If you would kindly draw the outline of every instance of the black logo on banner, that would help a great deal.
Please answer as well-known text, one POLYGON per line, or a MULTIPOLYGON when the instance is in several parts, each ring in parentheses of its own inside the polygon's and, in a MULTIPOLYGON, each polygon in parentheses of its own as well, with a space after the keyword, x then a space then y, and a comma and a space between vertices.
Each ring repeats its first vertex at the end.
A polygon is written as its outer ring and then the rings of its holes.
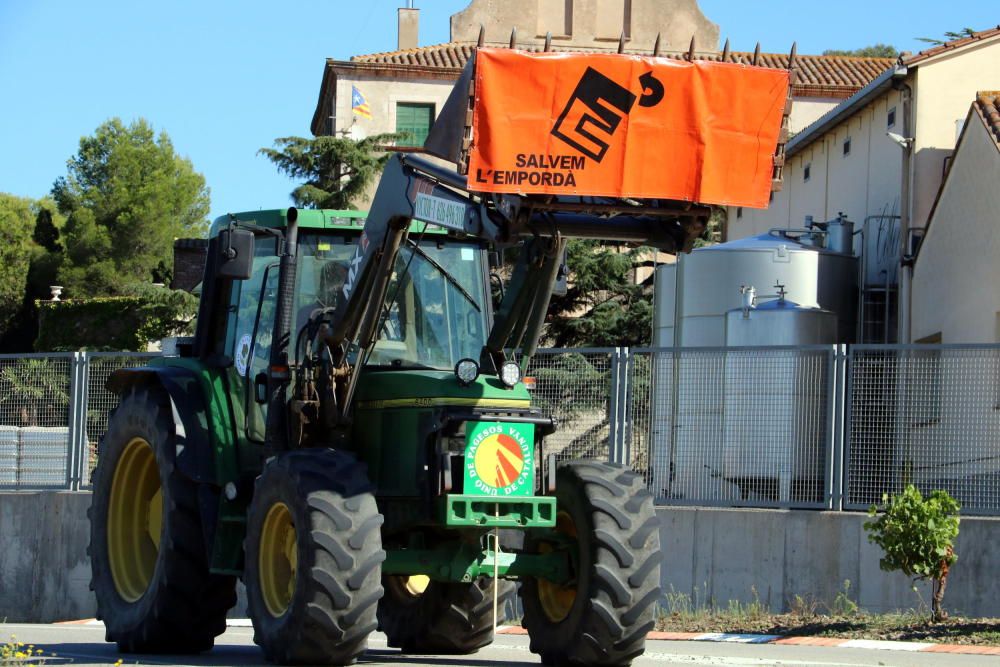
MULTIPOLYGON (((550 133, 584 155, 598 162, 602 160, 609 147, 609 140, 614 134, 623 119, 631 110, 636 101, 636 95, 591 67, 588 66, 550 133)), ((638 78, 644 93, 639 100, 640 107, 656 106, 664 97, 664 86, 650 71, 638 78)))

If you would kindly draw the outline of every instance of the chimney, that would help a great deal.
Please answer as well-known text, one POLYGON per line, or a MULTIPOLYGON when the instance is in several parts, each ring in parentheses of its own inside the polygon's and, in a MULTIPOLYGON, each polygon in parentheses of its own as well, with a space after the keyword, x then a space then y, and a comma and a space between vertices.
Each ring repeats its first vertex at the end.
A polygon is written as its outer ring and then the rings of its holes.
POLYGON ((413 0, 408 0, 407 7, 398 9, 398 50, 414 49, 418 47, 418 31, 419 9, 413 8, 413 0))

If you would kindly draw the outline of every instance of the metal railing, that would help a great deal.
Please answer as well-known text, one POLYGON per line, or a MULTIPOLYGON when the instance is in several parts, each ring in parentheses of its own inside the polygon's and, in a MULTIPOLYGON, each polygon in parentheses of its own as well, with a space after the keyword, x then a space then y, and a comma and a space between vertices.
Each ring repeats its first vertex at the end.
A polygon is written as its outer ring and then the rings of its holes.
POLYGON ((647 348, 603 350, 539 350, 529 371, 537 376, 535 394, 543 408, 556 397, 554 415, 577 415, 579 396, 588 408, 568 426, 561 421, 564 443, 559 451, 600 458, 627 464, 643 476, 659 504, 827 508, 835 502, 833 485, 837 346, 726 348, 647 348), (564 372, 552 375, 534 370, 560 365, 564 372), (602 448, 595 438, 606 440, 602 448))
POLYGON ((0 490, 75 490, 87 488, 96 458, 96 444, 106 425, 107 415, 118 400, 103 387, 112 371, 156 354, 114 352, 106 353, 78 352, 66 353, 0 355, 0 490))
POLYGON ((960 502, 964 514, 1000 514, 1000 345, 857 345, 849 353, 848 432, 845 465, 845 509, 864 509, 881 502, 883 493, 895 494, 911 482, 924 492, 943 488, 960 502))
MULTIPOLYGON (((1000 514, 1000 345, 859 345, 735 348, 591 348, 538 350, 527 371, 536 380, 532 402, 559 421, 559 429, 546 440, 545 451, 560 459, 593 458, 628 464, 642 475, 658 504, 863 510, 911 482, 925 492, 941 487, 961 502, 965 514, 1000 514)), ((104 388, 108 377, 117 369, 142 362, 154 353, 83 353, 0 355, 0 489, 88 489, 97 454, 97 445, 118 398, 104 388)))

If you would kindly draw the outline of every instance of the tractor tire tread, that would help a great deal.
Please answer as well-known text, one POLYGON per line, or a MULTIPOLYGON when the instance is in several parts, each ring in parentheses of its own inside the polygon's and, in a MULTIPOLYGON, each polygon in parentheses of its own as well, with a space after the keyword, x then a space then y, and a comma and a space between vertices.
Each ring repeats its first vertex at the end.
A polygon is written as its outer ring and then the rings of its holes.
POLYGON ((93 477, 94 499, 88 513, 91 523, 92 586, 97 600, 97 616, 105 622, 107 641, 116 642, 121 651, 127 653, 186 653, 201 652, 212 648, 215 637, 225 631, 226 612, 236 604, 235 577, 210 573, 197 507, 198 485, 175 472, 173 461, 175 432, 168 395, 158 387, 132 387, 110 416, 107 430, 100 442, 98 464, 93 477), (119 596, 111 576, 106 543, 107 507, 118 454, 134 436, 144 437, 153 449, 159 469, 165 507, 163 540, 152 580, 143 596, 133 603, 128 603, 119 596))
POLYGON ((544 665, 592 665, 604 667, 626 666, 644 651, 646 634, 653 627, 655 603, 660 596, 659 577, 660 562, 658 523, 652 501, 641 477, 623 467, 600 462, 575 460, 561 463, 557 471, 558 510, 570 513, 574 521, 580 546, 580 570, 577 574, 577 596, 568 615, 558 622, 549 619, 541 606, 536 580, 528 579, 522 584, 521 593, 524 604, 523 626, 528 630, 531 650, 539 655, 544 665))

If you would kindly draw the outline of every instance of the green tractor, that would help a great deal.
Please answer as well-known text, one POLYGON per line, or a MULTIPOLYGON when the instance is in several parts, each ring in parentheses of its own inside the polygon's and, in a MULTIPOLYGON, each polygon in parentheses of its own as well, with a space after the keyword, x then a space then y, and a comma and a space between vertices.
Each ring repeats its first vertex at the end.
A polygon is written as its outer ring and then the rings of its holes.
MULTIPOLYGON (((178 354, 114 373, 107 386, 121 397, 100 445, 90 517, 93 586, 108 639, 125 652, 195 652, 211 649, 236 601, 236 578, 244 580, 255 639, 269 660, 283 664, 350 664, 364 653, 369 635, 380 628, 391 646, 413 653, 469 654, 489 644, 517 581, 531 650, 546 664, 625 665, 642 653, 660 595, 660 528, 642 478, 620 465, 588 460, 557 461, 544 447, 557 424, 533 406, 522 376, 539 340, 550 296, 561 280, 567 238, 601 238, 652 245, 669 253, 688 249, 710 215, 707 207, 679 201, 485 194, 470 187, 472 179, 416 155, 396 155, 389 161, 368 214, 318 210, 257 211, 220 218, 212 225, 195 337, 178 344, 178 354), (517 246, 517 259, 494 310, 495 250, 517 246)), ((456 109, 469 100, 469 72, 458 87, 456 109)), ((448 104, 434 129, 448 130, 448 104)))

